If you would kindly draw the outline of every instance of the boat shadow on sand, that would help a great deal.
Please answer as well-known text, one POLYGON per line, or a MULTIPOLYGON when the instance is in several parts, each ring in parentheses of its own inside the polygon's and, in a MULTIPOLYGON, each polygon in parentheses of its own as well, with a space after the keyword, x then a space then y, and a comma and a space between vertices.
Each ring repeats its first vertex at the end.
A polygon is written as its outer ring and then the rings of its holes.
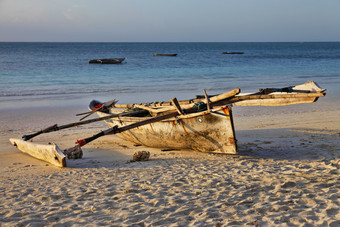
POLYGON ((259 130, 243 130, 236 133, 238 141, 238 154, 224 154, 200 152, 188 150, 164 149, 141 146, 136 147, 133 143, 126 142, 113 146, 109 149, 89 148, 84 148, 84 157, 81 159, 71 160, 67 160, 67 166, 70 168, 106 168, 110 169, 125 168, 148 168, 160 165, 172 165, 179 162, 183 163, 200 160, 211 161, 221 158, 221 161, 230 158, 236 161, 245 159, 258 160, 298 161, 307 160, 313 161, 314 160, 333 160, 339 158, 340 154, 340 131, 304 129, 263 129, 259 130), (142 150, 149 151, 151 154, 149 161, 132 162, 132 156, 135 150, 142 150))
POLYGON ((237 138, 239 139, 238 148, 239 155, 245 155, 257 158, 280 160, 332 160, 340 157, 340 131, 332 130, 304 129, 291 129, 288 128, 284 129, 272 129, 250 130, 237 131, 237 138))

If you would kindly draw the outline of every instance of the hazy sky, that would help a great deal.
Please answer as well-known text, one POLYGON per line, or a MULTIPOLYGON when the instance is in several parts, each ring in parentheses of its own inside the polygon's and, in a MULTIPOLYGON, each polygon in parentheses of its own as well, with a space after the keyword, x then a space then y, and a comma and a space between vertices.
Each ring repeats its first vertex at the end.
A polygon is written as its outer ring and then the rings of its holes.
POLYGON ((0 0, 0 41, 63 41, 128 42, 152 42, 209 41, 213 42, 273 41, 340 41, 340 0, 190 0, 0 0))

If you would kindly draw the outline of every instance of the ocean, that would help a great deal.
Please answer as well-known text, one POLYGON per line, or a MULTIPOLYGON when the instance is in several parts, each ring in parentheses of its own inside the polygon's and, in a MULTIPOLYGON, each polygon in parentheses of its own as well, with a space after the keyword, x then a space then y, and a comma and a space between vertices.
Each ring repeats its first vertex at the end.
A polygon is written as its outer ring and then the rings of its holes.
POLYGON ((329 94, 340 94, 340 42, 331 42, 247 43, 50 43, 46 42, 38 43, 26 43, 0 42, 0 109, 22 107, 75 106, 87 106, 92 99, 99 99, 103 101, 118 99, 120 103, 130 103, 152 101, 167 101, 174 96, 180 99, 192 98, 196 95, 203 94, 202 90, 206 88, 207 94, 216 94, 238 88, 243 92, 256 92, 259 88, 282 87, 299 84, 312 80, 317 82, 321 87, 326 88, 329 94), (123 64, 105 65, 88 63, 88 59, 107 58, 121 58, 127 57, 123 64), (177 57, 153 56, 153 53, 177 53, 177 57), (225 51, 241 51, 245 54, 220 54, 225 51))

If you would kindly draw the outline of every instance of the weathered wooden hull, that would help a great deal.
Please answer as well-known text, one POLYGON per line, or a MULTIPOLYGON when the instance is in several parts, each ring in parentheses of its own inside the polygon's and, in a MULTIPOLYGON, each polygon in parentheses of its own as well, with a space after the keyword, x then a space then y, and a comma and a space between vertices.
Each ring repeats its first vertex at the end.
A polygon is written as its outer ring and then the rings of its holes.
POLYGON ((11 138, 10 141, 13 145, 23 152, 28 154, 38 159, 43 160, 52 164, 59 167, 65 167, 66 165, 66 158, 63 152, 59 149, 57 145, 53 144, 49 145, 42 145, 24 141, 20 139, 11 138))
MULTIPOLYGON (((213 110, 209 113, 208 111, 178 116, 178 117, 146 125, 117 134, 119 137, 132 142, 146 146, 159 148, 182 149, 192 149, 197 151, 206 152, 233 154, 237 153, 237 149, 232 116, 232 112, 230 107, 224 107, 217 110, 213 110)), ((144 117, 122 117, 105 120, 110 127, 117 125, 120 127, 147 119, 144 117)), ((107 115, 106 113, 98 112, 98 115, 103 117, 107 115)))

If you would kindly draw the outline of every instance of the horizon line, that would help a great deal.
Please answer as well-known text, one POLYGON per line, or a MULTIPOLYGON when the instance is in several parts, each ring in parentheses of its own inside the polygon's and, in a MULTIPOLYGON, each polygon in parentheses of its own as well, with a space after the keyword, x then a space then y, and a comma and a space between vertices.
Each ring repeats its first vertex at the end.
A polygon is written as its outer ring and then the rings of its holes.
POLYGON ((336 42, 340 42, 340 41, 0 41, 0 43, 314 43, 331 42, 335 43, 336 42))

